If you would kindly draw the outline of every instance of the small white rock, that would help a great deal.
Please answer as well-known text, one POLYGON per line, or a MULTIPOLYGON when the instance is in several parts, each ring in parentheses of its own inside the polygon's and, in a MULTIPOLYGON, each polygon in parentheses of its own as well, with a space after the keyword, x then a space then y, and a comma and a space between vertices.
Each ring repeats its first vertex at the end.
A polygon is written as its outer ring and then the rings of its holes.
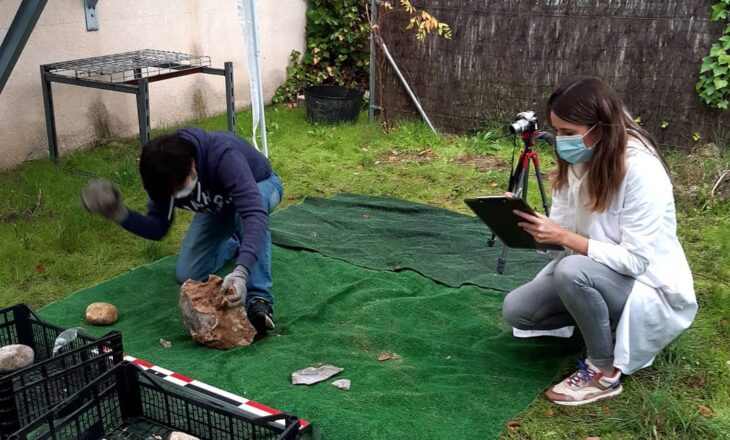
POLYGON ((351 381, 347 379, 340 379, 332 382, 332 385, 342 390, 349 390, 351 386, 351 381))
POLYGON ((34 360, 34 352, 32 348, 28 346, 20 344, 14 344, 0 347, 0 373, 5 373, 17 370, 28 366, 32 364, 34 360))
POLYGON ((182 432, 172 432, 168 438, 168 440, 199 440, 198 438, 182 432))

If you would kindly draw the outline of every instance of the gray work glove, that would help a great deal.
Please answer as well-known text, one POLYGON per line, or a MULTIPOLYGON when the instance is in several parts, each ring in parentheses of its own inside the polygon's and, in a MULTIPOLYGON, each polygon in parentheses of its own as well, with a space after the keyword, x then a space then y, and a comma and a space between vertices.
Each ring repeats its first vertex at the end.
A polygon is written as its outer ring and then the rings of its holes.
POLYGON ((231 273, 224 278, 222 286, 222 290, 224 293, 228 307, 242 306, 244 304, 247 293, 247 286, 246 286, 249 275, 248 269, 241 265, 237 265, 232 273, 231 273), (229 292, 229 288, 233 287, 233 292, 229 292))
POLYGON ((110 182, 104 179, 97 179, 89 182, 82 192, 82 204, 87 211, 101 215, 117 223, 122 223, 128 218, 129 212, 122 202, 121 193, 110 182))

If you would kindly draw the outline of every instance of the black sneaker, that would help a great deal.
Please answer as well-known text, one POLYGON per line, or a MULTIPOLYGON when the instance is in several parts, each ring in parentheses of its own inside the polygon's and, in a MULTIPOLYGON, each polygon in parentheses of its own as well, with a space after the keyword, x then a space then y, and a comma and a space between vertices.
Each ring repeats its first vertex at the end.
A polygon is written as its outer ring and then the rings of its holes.
POLYGON ((269 330, 273 330, 275 326, 273 319, 273 313, 271 305, 268 301, 262 298, 255 298, 250 301, 247 311, 248 318, 251 323, 256 329, 258 334, 263 335, 269 330))

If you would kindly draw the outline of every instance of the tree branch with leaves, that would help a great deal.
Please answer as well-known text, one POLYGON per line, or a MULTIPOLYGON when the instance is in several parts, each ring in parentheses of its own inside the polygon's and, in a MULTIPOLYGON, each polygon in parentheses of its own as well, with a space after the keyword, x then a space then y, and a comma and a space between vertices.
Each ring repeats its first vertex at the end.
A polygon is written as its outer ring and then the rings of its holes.
MULTIPOLYGON (((448 24, 441 22, 425 10, 419 10, 414 7, 409 0, 399 0, 400 7, 411 16, 405 30, 416 29, 416 38, 423 41, 427 36, 433 32, 446 39, 452 39, 452 31, 448 24)), ((396 10, 391 3, 386 1, 381 4, 385 11, 391 11, 396 10)))
MULTIPOLYGON (((329 84, 363 89, 367 89, 369 73, 369 37, 371 31, 378 31, 378 23, 370 23, 368 0, 310 0, 310 6, 307 12, 307 26, 306 31, 307 51, 303 54, 295 50, 291 53, 290 65, 287 69, 287 79, 277 90, 273 99, 274 103, 294 102, 307 86, 329 84)), ((436 34, 449 40, 452 35, 450 27, 427 12, 414 7, 409 0, 399 0, 395 6, 390 2, 378 2, 384 13, 400 11, 408 14, 407 30, 415 30, 416 40, 424 40, 429 34, 436 34)))

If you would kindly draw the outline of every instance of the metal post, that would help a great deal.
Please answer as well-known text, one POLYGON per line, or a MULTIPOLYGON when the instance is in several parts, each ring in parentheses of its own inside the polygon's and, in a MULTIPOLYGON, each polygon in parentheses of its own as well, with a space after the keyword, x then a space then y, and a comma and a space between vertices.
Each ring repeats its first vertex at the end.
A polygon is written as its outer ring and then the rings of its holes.
POLYGON ((52 90, 52 85, 46 76, 44 66, 41 66, 42 91, 44 107, 46 125, 49 149, 49 157, 53 162, 57 162, 59 158, 58 144, 53 103, 52 90))
POLYGON ((137 106, 139 126, 140 140, 142 145, 146 144, 150 138, 150 118, 149 113, 150 109, 149 104, 149 82, 147 78, 143 78, 138 81, 139 89, 137 95, 137 106))
POLYGON ((232 62, 225 62, 224 65, 227 111, 228 131, 235 133, 235 108, 234 89, 233 66, 232 62))
POLYGON ((15 16, 4 38, 0 47, 0 91, 1 93, 15 65, 48 0, 22 0, 15 16))
POLYGON ((435 135, 439 135, 438 134, 422 107, 418 99, 411 89, 408 83, 402 74, 387 48, 385 43, 382 38, 378 38, 378 41, 382 48, 387 60, 396 73, 401 82, 420 114, 426 122, 435 135))
POLYGON ((258 21, 256 11, 256 0, 249 0, 251 5, 252 42, 250 42, 253 46, 255 57, 254 69, 257 80, 257 90, 251 92, 258 94, 259 98, 258 100, 260 119, 260 123, 262 146, 262 152, 265 157, 269 158, 268 149, 265 115, 265 107, 263 90, 260 60, 259 31, 258 21))
MULTIPOLYGON (((376 104, 376 65, 377 61, 376 52, 375 30, 371 28, 370 43, 370 63, 369 86, 369 108, 368 119, 371 124, 374 120, 376 104)), ((374 27, 377 22, 377 0, 371 0, 371 22, 374 27)))

